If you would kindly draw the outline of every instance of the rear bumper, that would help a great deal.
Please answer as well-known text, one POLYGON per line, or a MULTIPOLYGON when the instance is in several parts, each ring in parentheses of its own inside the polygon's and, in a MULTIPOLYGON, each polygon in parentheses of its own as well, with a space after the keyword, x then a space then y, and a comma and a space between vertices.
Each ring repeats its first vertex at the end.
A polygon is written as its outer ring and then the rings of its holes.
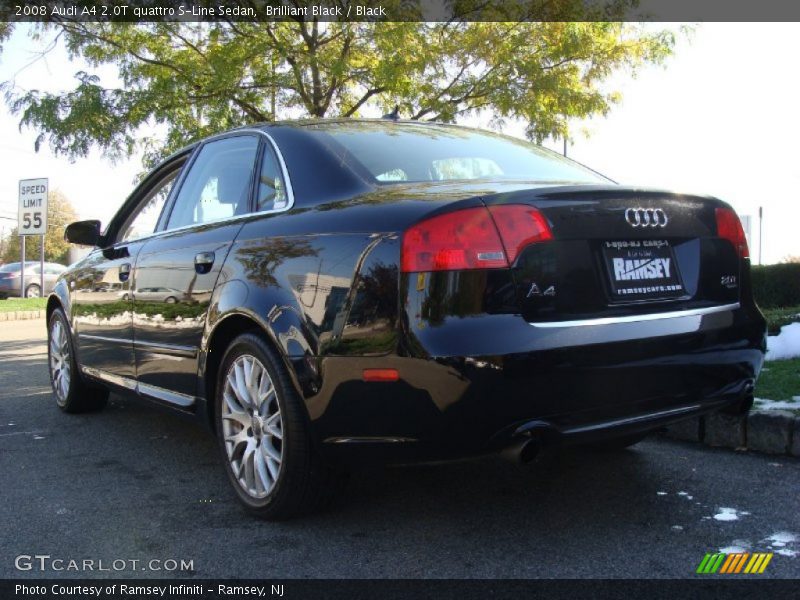
POLYGON ((750 395, 763 362, 766 324, 757 309, 736 305, 694 314, 682 313, 667 316, 538 327, 511 315, 493 315, 449 320, 438 327, 423 327, 408 348, 416 348, 416 356, 323 358, 317 392, 306 399, 316 434, 327 451, 350 457, 407 460, 445 458, 502 449, 524 436, 535 435, 550 444, 591 441, 654 429, 679 420, 739 404, 750 395), (361 381, 362 368, 398 368, 401 380, 393 383, 361 381))

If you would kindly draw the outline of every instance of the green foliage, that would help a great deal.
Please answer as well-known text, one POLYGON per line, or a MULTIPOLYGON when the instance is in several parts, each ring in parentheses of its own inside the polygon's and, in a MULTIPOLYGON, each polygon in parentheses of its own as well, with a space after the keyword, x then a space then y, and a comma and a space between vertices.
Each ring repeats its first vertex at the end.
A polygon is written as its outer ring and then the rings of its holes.
MULTIPOLYGON (((549 136, 568 136, 568 119, 606 114, 620 96, 602 86, 612 73, 622 70, 633 73, 644 64, 661 62, 673 51, 674 34, 631 23, 579 21, 589 16, 580 0, 564 0, 554 3, 534 3, 540 17, 542 10, 575 22, 412 22, 344 23, 292 22, 267 23, 223 22, 96 23, 68 21, 36 26, 33 36, 60 34, 72 56, 82 58, 94 67, 115 66, 122 85, 107 88, 95 73, 76 72, 76 86, 64 93, 16 90, 11 82, 4 84, 6 101, 23 125, 40 131, 36 144, 47 143, 56 153, 81 158, 96 144, 112 160, 143 148, 148 163, 196 139, 235 126, 287 116, 357 116, 368 104, 387 112, 399 104, 401 117, 447 121, 487 108, 497 116, 497 126, 506 118, 522 118, 527 124, 527 135, 538 142, 549 136), (155 125, 165 132, 163 140, 143 139, 140 128, 155 125)), ((518 1, 491 5, 498 19, 531 18, 518 1)), ((603 15, 616 16, 636 0, 618 0, 605 7, 603 15)), ((486 5, 484 1, 460 0, 454 4, 461 15, 486 5)), ((389 6, 402 0, 386 0, 389 6)))
POLYGON ((800 305, 800 263, 782 263, 770 265, 751 266, 751 277, 753 292, 757 303, 762 309, 769 308, 787 307, 800 305))
POLYGON ((4 300, 0 300, 0 312, 7 312, 40 310, 46 308, 47 298, 9 298, 4 300))
POLYGON ((767 327, 769 335, 778 335, 783 326, 796 322, 800 322, 800 305, 797 306, 781 308, 763 308, 761 309, 767 321, 767 327))
POLYGON ((788 360, 772 361, 765 363, 765 367, 756 383, 755 396, 759 398, 780 401, 786 401, 800 395, 800 359, 790 359, 788 360))
MULTIPOLYGON (((45 261, 67 264, 67 256, 70 245, 64 240, 64 230, 68 224, 77 220, 77 215, 72 205, 63 193, 58 190, 49 191, 48 200, 48 228, 45 237, 45 261)), ((20 241, 16 226, 5 241, 3 253, 1 258, 3 262, 15 262, 20 260, 20 241)), ((41 236, 29 236, 26 242, 26 260, 38 261, 41 253, 41 236)))

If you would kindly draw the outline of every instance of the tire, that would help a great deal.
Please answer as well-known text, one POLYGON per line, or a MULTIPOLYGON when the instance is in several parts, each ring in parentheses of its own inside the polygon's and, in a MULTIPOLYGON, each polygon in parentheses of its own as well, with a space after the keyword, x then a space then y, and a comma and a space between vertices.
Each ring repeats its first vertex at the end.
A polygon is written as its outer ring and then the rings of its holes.
POLYGON ((215 428, 227 476, 239 499, 247 510, 258 517, 270 520, 282 520, 320 508, 330 501, 345 477, 323 463, 314 446, 306 413, 301 401, 280 358, 261 336, 246 332, 234 339, 226 351, 218 372, 215 400, 215 428))
POLYGON ((177 298, 176 298, 172 296, 168 296, 165 300, 165 303, 172 304, 178 303, 177 302, 177 298))
POLYGON ((121 298, 123 302, 124 301, 127 302, 130 298, 128 293, 124 293, 121 298))
POLYGON ((610 439, 590 444, 590 447, 602 451, 617 451, 625 449, 634 445, 644 440, 648 436, 650 432, 644 432, 610 439))
POLYGON ((37 298, 41 297, 41 287, 37 284, 30 284, 25 290, 25 298, 37 298))
POLYGON ((105 406, 109 394, 108 390, 87 385, 81 377, 75 359, 74 348, 65 314, 60 307, 53 311, 48 322, 48 362, 51 384, 58 408, 68 413, 79 413, 99 410, 105 406))

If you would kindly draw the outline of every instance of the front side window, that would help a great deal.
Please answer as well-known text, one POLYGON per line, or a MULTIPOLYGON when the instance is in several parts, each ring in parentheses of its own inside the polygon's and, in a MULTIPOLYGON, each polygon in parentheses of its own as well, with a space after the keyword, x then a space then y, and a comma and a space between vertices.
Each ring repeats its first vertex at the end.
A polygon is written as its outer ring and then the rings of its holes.
POLYGON ((200 224, 243 214, 249 213, 251 181, 259 140, 254 136, 236 136, 206 143, 201 149, 182 185, 176 199, 168 222, 167 229, 200 224))
POLYGON ((165 176, 154 188, 143 201, 135 213, 128 220, 127 224, 123 227, 120 241, 125 242, 136 240, 154 233, 160 216, 181 168, 177 168, 165 176))

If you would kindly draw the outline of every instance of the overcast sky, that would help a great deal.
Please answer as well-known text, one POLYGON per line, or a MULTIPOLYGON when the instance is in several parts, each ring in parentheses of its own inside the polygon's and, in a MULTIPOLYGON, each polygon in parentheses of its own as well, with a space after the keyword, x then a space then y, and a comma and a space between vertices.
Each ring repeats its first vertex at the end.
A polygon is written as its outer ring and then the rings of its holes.
MULTIPOLYGON (((800 54, 800 24, 706 24, 699 25, 690 40, 682 40, 665 66, 646 68, 637 79, 618 77, 611 83, 623 92, 623 101, 606 117, 573 124, 576 139, 567 154, 620 182, 714 195, 732 204, 740 214, 754 216, 750 255, 758 262, 757 207, 764 206, 763 263, 777 262, 789 254, 800 255, 800 152, 797 145, 800 138, 800 80, 796 75, 795 61, 800 54)), ((53 156, 46 147, 34 153, 35 131, 18 129, 18 118, 11 116, 3 103, 0 107, 0 216, 16 217, 18 178, 50 177, 50 187, 63 190, 83 218, 101 218, 105 223, 131 190, 133 178, 142 169, 138 157, 113 165, 97 153, 73 163, 53 156)), ((61 48, 27 67, 41 49, 19 29, 0 56, 0 82, 13 78, 20 88, 58 91, 74 87, 73 74, 87 66, 69 61, 61 48)), ((102 72, 104 84, 115 79, 112 69, 102 72)), ((520 136, 521 129, 510 124, 506 132, 520 136)), ((10 228, 14 222, 0 218, 0 227, 10 228)))

